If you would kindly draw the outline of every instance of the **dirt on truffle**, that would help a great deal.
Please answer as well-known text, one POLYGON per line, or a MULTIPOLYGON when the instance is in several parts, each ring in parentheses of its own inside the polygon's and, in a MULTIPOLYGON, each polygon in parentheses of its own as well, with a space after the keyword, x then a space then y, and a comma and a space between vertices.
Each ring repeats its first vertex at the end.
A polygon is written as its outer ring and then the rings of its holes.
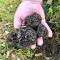
POLYGON ((35 13, 30 16, 27 16, 25 20, 25 26, 27 26, 19 29, 16 29, 16 31, 9 33, 8 36, 10 38, 7 38, 8 42, 8 45, 10 45, 10 44, 14 47, 19 48, 17 47, 21 48, 25 48, 28 47, 33 44, 36 43, 37 37, 42 36, 44 36, 45 28, 40 22, 41 19, 39 15, 35 13), (14 43, 14 44, 13 45, 13 43, 14 43))
MULTIPOLYGON (((22 28, 21 30, 15 31, 8 34, 8 36, 9 38, 7 40, 9 40, 7 41, 8 42, 8 45, 12 45, 12 47, 15 47, 15 48, 26 48, 30 46, 31 44, 34 44, 36 40, 36 34, 35 31, 33 29, 31 29, 31 27, 24 27, 24 28, 22 28)), ((10 47, 11 47, 11 46, 10 47)))

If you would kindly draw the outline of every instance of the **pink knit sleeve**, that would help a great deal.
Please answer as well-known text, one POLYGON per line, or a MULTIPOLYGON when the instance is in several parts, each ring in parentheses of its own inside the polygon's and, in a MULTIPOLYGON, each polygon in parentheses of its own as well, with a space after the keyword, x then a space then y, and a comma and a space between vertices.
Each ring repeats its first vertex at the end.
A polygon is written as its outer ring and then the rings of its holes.
POLYGON ((43 9, 41 5, 40 4, 36 7, 38 8, 35 8, 36 12, 40 15, 42 20, 45 20, 45 14, 43 9))
POLYGON ((20 11, 19 6, 15 13, 14 20, 14 28, 20 28, 21 26, 21 20, 22 22, 21 18, 20 13, 19 9, 20 11))

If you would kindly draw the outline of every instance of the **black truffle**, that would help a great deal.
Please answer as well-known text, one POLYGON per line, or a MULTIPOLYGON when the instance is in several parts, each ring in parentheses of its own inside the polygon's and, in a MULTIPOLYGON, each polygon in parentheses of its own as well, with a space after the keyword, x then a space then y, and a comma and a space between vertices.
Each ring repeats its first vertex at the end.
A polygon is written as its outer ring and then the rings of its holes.
POLYGON ((25 27, 24 27, 17 31, 12 32, 8 34, 8 40, 7 38, 8 42, 7 40, 9 46, 16 48, 26 48, 30 46, 30 45, 35 43, 36 41, 36 33, 31 27, 27 26, 25 27))
POLYGON ((35 13, 31 15, 26 17, 25 20, 25 24, 30 26, 34 28, 38 26, 40 23, 41 18, 40 15, 39 15, 36 13, 35 13))

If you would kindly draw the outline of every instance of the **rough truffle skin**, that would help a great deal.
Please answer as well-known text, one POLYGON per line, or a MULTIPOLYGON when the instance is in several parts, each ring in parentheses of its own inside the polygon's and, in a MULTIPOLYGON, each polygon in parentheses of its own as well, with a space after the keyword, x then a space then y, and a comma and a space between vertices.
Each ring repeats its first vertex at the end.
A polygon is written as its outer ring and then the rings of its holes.
POLYGON ((30 45, 35 43, 36 41, 36 33, 31 27, 27 26, 28 27, 21 28, 20 30, 9 33, 8 36, 7 40, 8 44, 10 47, 19 48, 26 48, 30 46, 30 45))
POLYGON ((36 41, 36 33, 31 27, 27 26, 25 27, 20 30, 21 34, 21 36, 17 38, 20 38, 17 40, 21 39, 20 42, 21 48, 22 46, 25 47, 30 46, 30 45, 35 43, 36 41))
POLYGON ((26 17, 25 20, 25 25, 31 26, 33 28, 37 27, 40 23, 41 18, 40 15, 39 15, 36 13, 35 13, 31 15, 26 17))
POLYGON ((37 37, 44 37, 46 32, 46 28, 41 24, 39 24, 37 30, 37 37))
POLYGON ((8 34, 7 37, 7 41, 8 47, 18 48, 17 47, 17 45, 19 41, 18 42, 17 33, 16 32, 12 32, 8 34))

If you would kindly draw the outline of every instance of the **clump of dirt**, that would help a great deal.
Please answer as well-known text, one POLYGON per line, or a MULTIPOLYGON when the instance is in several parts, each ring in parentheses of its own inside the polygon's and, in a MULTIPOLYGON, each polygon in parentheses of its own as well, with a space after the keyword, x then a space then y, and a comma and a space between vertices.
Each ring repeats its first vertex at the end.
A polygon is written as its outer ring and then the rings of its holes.
POLYGON ((25 48, 23 47, 27 48, 26 47, 31 45, 32 44, 36 43, 36 41, 37 37, 42 36, 43 36, 45 31, 45 27, 40 23, 41 18, 40 17, 38 14, 35 13, 30 16, 26 17, 25 22, 25 26, 27 26, 19 29, 16 29, 16 31, 9 33, 8 36, 9 38, 7 40, 9 45, 12 45, 14 47, 23 48, 21 47, 25 48), (13 43, 14 43, 14 44, 13 45, 13 43))
POLYGON ((10 47, 21 48, 25 48, 30 46, 30 45, 35 43, 36 41, 36 34, 34 30, 30 27, 25 27, 21 29, 20 30, 9 33, 8 36, 7 40, 8 44, 10 47))

